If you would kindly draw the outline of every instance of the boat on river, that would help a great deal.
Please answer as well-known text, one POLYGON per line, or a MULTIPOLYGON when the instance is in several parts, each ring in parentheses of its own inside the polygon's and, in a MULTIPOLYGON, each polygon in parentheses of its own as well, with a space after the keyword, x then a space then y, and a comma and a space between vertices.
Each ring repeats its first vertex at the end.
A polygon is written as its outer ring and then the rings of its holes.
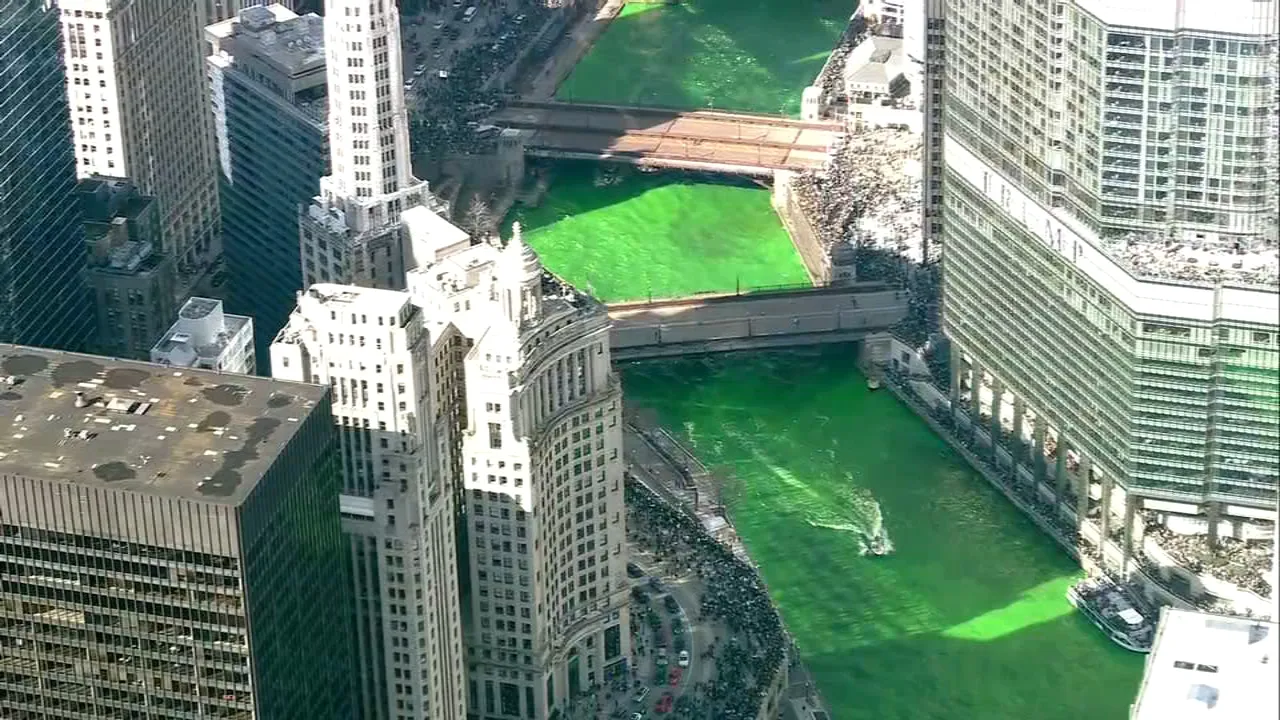
POLYGON ((881 386, 881 383, 879 379, 874 377, 869 377, 866 382, 868 389, 872 391, 878 390, 881 386))
POLYGON ((865 536, 865 555, 875 557, 883 557, 892 554, 892 547, 883 533, 875 535, 869 535, 865 536))
POLYGON ((1079 610, 1114 642, 1127 650, 1142 653, 1149 653, 1153 642, 1155 626, 1153 621, 1138 611, 1128 593, 1107 576, 1098 575, 1082 579, 1067 590, 1067 598, 1071 605, 1079 610))

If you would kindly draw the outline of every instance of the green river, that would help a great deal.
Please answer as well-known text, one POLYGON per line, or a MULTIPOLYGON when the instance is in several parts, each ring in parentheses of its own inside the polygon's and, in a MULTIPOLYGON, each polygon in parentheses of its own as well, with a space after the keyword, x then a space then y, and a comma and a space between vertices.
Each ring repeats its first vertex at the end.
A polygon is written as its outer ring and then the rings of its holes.
POLYGON ((629 3, 557 92, 557 100, 686 108, 709 108, 776 114, 798 115, 801 92, 817 75, 842 32, 857 3, 846 0, 685 0, 672 4, 629 3))
MULTIPOLYGON (((629 407, 653 409, 662 424, 683 437, 708 465, 733 478, 732 516, 837 720, 1123 720, 1138 686, 1143 659, 1113 646, 1069 607, 1063 593, 1079 572, 1075 565, 886 390, 871 394, 855 367, 853 348, 841 346, 821 350, 741 354, 636 363, 622 368, 629 407), (881 560, 860 556, 857 531, 881 523, 897 552, 881 560)), ((769 192, 746 182, 702 182, 689 175, 622 172, 621 181, 598 187, 593 165, 560 164, 542 205, 512 212, 549 268, 608 302, 804 282, 804 269, 769 204, 769 192)), ((628 5, 558 92, 563 100, 796 113, 801 91, 815 77, 855 4, 846 0, 686 0, 674 5, 628 5)))
POLYGON ((622 369, 629 406, 654 410, 662 424, 683 437, 708 465, 731 478, 733 518, 837 720, 1078 720, 1124 720, 1141 676, 1143 658, 1115 647, 1070 607, 1063 595, 1079 569, 888 391, 870 392, 855 367, 852 347, 837 346, 821 350, 740 354, 636 363, 622 369), (886 558, 861 557, 854 532, 866 526, 872 513, 880 518, 896 553, 886 558))
POLYGON ((724 177, 711 182, 706 177, 680 173, 644 173, 616 166, 604 174, 612 184, 598 188, 599 163, 558 163, 547 195, 536 208, 517 207, 509 218, 521 220, 527 242, 538 252, 547 267, 577 286, 608 302, 685 296, 705 292, 729 292, 769 286, 806 284, 808 280, 804 266, 770 203, 770 191, 745 180, 724 177))

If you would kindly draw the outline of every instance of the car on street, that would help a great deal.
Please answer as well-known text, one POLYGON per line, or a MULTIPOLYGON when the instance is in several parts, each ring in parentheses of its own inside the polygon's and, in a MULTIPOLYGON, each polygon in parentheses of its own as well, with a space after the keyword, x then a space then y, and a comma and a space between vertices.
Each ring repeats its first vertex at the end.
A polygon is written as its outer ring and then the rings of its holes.
POLYGON ((657 713, 664 714, 670 712, 674 703, 674 696, 670 693, 665 693, 656 705, 655 710, 657 713))
POLYGON ((689 668, 691 659, 688 650, 682 650, 679 654, 677 664, 679 668, 689 668))
POLYGON ((681 667, 671 668, 669 675, 668 682, 669 685, 674 687, 679 685, 683 674, 683 670, 681 667))
POLYGON ((631 716, 631 720, 644 720, 646 714, 639 712, 634 712, 631 716))
POLYGON ((679 611, 679 604, 672 595, 668 595, 663 599, 668 612, 674 614, 679 611))
POLYGON ((643 577, 644 573, 639 566, 632 562, 628 562, 626 568, 628 576, 632 578, 638 578, 643 577))
POLYGON ((446 24, 444 20, 437 20, 433 25, 433 29, 438 30, 442 29, 446 24))
POLYGON ((642 687, 633 695, 633 702, 637 704, 644 702, 651 690, 647 687, 642 687))

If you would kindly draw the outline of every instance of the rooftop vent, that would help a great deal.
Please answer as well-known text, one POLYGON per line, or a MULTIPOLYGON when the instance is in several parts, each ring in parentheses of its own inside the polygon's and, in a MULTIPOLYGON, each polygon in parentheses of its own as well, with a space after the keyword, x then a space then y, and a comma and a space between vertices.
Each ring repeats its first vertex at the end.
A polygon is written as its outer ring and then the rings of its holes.
POLYGON ((151 402, 134 401, 123 398, 116 397, 107 402, 106 406, 108 410, 134 415, 144 415, 150 410, 153 405, 151 402))

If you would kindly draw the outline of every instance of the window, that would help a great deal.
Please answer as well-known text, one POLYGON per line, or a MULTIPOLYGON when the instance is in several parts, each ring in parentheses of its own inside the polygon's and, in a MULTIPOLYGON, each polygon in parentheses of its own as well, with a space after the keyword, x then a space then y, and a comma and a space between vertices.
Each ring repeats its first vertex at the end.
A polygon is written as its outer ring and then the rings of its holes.
POLYGON ((489 447, 492 449, 501 449, 502 445, 502 436, 501 438, 502 426, 498 423, 488 423, 489 435, 489 447))

